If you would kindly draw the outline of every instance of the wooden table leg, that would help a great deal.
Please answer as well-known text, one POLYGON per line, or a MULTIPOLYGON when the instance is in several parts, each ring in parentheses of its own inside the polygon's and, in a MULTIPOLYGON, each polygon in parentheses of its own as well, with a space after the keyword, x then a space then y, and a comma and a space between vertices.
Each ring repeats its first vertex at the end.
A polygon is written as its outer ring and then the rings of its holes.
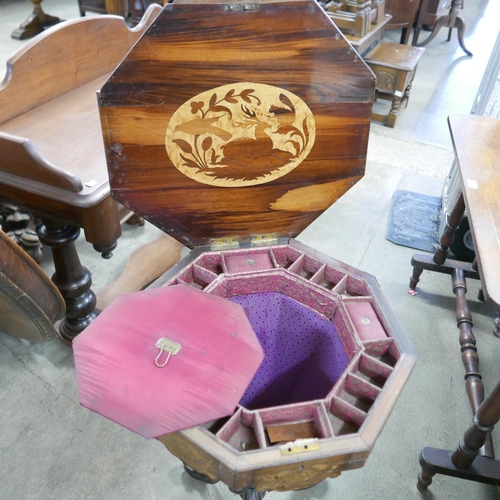
POLYGON ((449 32, 447 41, 450 41, 452 28, 457 28, 459 44, 463 51, 469 56, 473 55, 465 46, 464 42, 465 22, 458 15, 459 8, 461 8, 462 0, 452 0, 451 8, 448 15, 439 17, 434 26, 430 36, 424 41, 420 43, 417 43, 418 38, 418 34, 420 31, 420 26, 416 26, 415 33, 412 45, 419 47, 423 47, 435 38, 442 27, 449 27, 449 32))
POLYGON ((40 5, 43 0, 29 0, 33 5, 33 11, 26 21, 21 24, 20 27, 14 30, 11 35, 12 38, 22 40, 30 38, 42 32, 47 28, 59 23, 61 20, 58 18, 44 13, 40 5))
POLYGON ((41 220, 45 224, 37 229, 40 240, 51 248, 54 262, 55 270, 52 280, 62 294, 66 304, 66 316, 60 324, 59 333, 62 340, 68 344, 95 319, 99 312, 96 308, 96 297, 90 288, 92 283, 90 271, 81 265, 74 243, 80 234, 80 229, 59 221, 49 220, 41 220))
POLYGON ((422 468, 422 471, 418 478, 417 487, 420 491, 426 490, 431 483, 434 475, 439 474, 475 481, 496 486, 500 485, 500 461, 489 458, 478 456, 479 451, 483 446, 486 439, 500 419, 500 381, 490 394, 479 407, 472 424, 466 431, 457 448, 453 453, 449 451, 435 448, 427 447, 422 450, 419 461, 422 468))
MULTIPOLYGON (((481 376, 479 372, 479 357, 477 352, 476 341, 472 328, 472 316, 466 298, 467 289, 464 271, 460 269, 454 269, 452 276, 452 281, 453 291, 456 296, 456 312, 457 326, 460 331, 459 339, 462 355, 462 360, 466 373, 465 372, 466 389, 474 416, 484 399, 484 388, 481 376)), ((493 443, 489 434, 480 455, 494 459, 493 443)))
POLYGON ((141 20, 147 8, 146 1, 144 0, 130 0, 130 10, 132 17, 131 22, 132 26, 136 26, 141 20))
POLYGON ((451 267, 445 265, 449 250, 454 240, 455 234, 459 227, 464 215, 465 209, 465 204, 462 192, 461 193, 451 213, 446 215, 447 219, 446 223, 446 227, 440 239, 440 243, 432 259, 435 265, 432 265, 427 257, 419 254, 415 254, 412 259, 413 272, 410 281, 410 286, 409 294, 416 295, 416 288, 423 270, 426 269, 451 274, 453 267, 449 270, 443 269, 451 267), (441 270, 438 266, 444 266, 441 270))
POLYGON ((434 256, 434 262, 440 265, 444 263, 448 255, 450 246, 451 246, 454 240, 455 234, 459 227, 464 215, 465 207, 463 193, 461 193, 451 213, 447 216, 446 227, 440 239, 440 243, 434 256))

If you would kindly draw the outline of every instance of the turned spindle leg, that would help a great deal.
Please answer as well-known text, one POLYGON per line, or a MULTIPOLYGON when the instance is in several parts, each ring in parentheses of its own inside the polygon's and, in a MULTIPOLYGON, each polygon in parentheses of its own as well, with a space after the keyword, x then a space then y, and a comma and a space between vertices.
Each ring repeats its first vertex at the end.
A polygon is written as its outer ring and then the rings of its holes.
POLYGON ((132 17, 131 22, 132 26, 136 26, 141 20, 147 8, 146 0, 130 0, 129 5, 130 3, 130 10, 132 17))
POLYGON ((414 266, 412 275, 410 279, 410 282, 409 287, 410 287, 409 292, 412 296, 417 294, 416 289, 416 287, 420 279, 420 277, 423 271, 423 269, 414 266))
POLYGON ((444 263, 447 257, 449 249, 454 240, 455 234, 463 218, 465 210, 465 205, 463 195, 463 193, 461 193, 451 214, 447 215, 446 227, 440 239, 440 243, 436 251, 433 259, 436 264, 441 265, 444 263))
MULTIPOLYGON (((477 353, 476 340, 472 330, 473 325, 471 313, 466 298, 467 288, 463 269, 454 269, 452 276, 452 281, 453 291, 456 296, 456 310, 457 326, 460 331, 460 335, 459 339, 462 355, 462 360, 465 370, 466 389, 473 413, 475 415, 484 399, 484 388, 481 376, 479 372, 479 358, 477 353)), ((488 436, 481 455, 493 458, 494 454, 491 436, 488 436)))
POLYGON ((457 469, 468 469, 472 464, 494 427, 500 419, 500 381, 490 394, 479 407, 473 421, 473 425, 468 428, 451 458, 454 465, 457 469))
POLYGON ((422 454, 420 456, 420 463, 422 470, 418 477, 417 486, 418 491, 425 491, 432 483, 432 479, 436 472, 430 471, 427 465, 423 459, 422 454))
POLYGON ((38 227, 38 233, 41 241, 51 248, 55 267, 55 272, 52 279, 64 298, 66 305, 66 315, 59 327, 59 334, 62 340, 68 344, 95 319, 99 312, 96 308, 96 297, 90 288, 92 283, 90 271, 81 265, 74 243, 80 234, 80 229, 60 222, 52 221, 44 221, 45 225, 38 227))

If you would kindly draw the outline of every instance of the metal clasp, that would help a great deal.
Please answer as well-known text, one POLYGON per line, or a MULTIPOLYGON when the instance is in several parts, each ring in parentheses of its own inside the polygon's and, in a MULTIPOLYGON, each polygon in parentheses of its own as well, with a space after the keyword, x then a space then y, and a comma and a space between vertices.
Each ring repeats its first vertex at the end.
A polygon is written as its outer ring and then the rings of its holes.
POLYGON ((156 347, 160 350, 155 360, 155 365, 160 368, 164 367, 168 363, 170 356, 178 353, 182 346, 178 343, 167 338, 160 338, 156 343, 156 347), (168 353, 166 360, 160 364, 160 358, 164 352, 168 353))

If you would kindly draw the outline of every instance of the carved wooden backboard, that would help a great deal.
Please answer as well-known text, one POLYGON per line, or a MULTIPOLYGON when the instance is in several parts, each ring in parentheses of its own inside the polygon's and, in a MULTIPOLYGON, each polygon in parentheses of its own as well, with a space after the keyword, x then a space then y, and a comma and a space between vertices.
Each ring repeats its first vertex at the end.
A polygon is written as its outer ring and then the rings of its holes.
POLYGON ((315 0, 223 3, 216 2, 174 2, 166 7, 103 87, 98 97, 112 192, 116 199, 189 247, 207 244, 211 238, 236 237, 246 242, 251 235, 272 233, 292 237, 297 235, 362 177, 364 172, 375 81, 374 76, 315 0))

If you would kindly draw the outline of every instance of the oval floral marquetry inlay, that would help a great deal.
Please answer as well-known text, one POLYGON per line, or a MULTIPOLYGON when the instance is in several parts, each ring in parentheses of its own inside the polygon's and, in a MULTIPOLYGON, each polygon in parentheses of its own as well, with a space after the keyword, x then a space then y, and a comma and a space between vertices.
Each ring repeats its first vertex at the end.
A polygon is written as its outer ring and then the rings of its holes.
POLYGON ((190 178, 199 182, 220 187, 240 187, 266 183, 287 174, 299 165, 310 152, 315 140, 315 122, 311 110, 301 99, 292 93, 274 86, 252 83, 235 83, 206 91, 187 101, 174 112, 167 127, 165 144, 168 155, 176 168, 190 178))

